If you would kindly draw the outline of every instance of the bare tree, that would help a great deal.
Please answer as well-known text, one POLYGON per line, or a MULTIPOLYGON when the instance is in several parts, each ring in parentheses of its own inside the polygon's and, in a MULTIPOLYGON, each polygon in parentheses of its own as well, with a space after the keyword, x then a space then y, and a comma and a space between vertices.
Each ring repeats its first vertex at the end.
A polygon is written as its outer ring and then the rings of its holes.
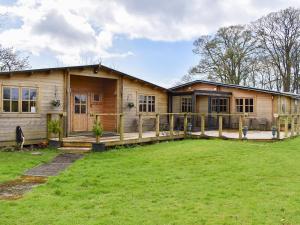
MULTIPOLYGON (((289 9, 282 10, 278 12, 268 14, 267 16, 263 17, 252 24, 252 29, 255 34, 255 37, 258 41, 258 47, 263 51, 261 52, 270 59, 273 66, 274 71, 280 75, 277 77, 277 81, 281 79, 283 91, 287 92, 291 91, 293 87, 292 82, 293 81, 292 77, 294 72, 299 73, 295 70, 299 65, 299 53, 298 46, 300 35, 300 10, 293 8, 287 8, 289 9)), ((295 75, 298 77, 298 74, 295 75)))
POLYGON ((29 63, 28 56, 24 57, 18 52, 17 51, 16 53, 12 47, 8 48, 5 48, 0 45, 0 70, 1 72, 6 71, 12 71, 21 70, 23 69, 30 68, 29 63))
POLYGON ((246 26, 237 25, 239 26, 233 26, 220 28, 215 35, 203 36, 198 39, 194 42, 195 49, 192 51, 196 54, 200 55, 200 60, 198 64, 190 70, 190 74, 204 74, 207 78, 225 83, 240 84, 247 82, 249 76, 252 72, 252 66, 255 62, 253 55, 256 49, 256 42, 250 30, 248 30, 246 26))

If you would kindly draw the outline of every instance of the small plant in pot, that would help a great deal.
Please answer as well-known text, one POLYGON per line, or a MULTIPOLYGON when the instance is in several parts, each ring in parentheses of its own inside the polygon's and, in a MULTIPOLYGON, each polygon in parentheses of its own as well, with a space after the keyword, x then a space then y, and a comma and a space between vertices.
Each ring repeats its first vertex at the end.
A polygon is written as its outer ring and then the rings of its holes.
MULTIPOLYGON (((53 134, 57 137, 61 132, 61 128, 59 120, 52 120, 48 122, 48 129, 49 133, 53 134)), ((57 140, 52 140, 50 139, 48 143, 49 145, 49 147, 56 148, 62 147, 61 146, 61 142, 57 140)))
POLYGON ((95 151, 105 151, 105 145, 104 143, 100 143, 100 138, 103 134, 103 130, 102 125, 100 121, 95 120, 93 127, 93 132, 96 137, 96 143, 92 143, 92 150, 95 151))
POLYGON ((60 104, 60 100, 56 99, 51 101, 51 105, 55 108, 56 108, 60 107, 61 103, 60 104))
POLYGON ((132 102, 128 102, 127 107, 128 105, 129 110, 130 109, 134 107, 134 103, 132 102))

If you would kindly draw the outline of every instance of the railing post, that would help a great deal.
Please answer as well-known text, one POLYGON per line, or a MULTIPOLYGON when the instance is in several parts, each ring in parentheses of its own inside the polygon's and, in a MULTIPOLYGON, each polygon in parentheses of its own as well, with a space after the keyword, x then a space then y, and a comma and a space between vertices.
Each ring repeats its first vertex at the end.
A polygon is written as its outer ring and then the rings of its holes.
MULTIPOLYGON (((96 115, 96 124, 100 123, 99 122, 99 115, 96 115)), ((100 139, 100 137, 98 136, 96 136, 96 143, 99 143, 100 139)))
POLYGON ((63 125, 64 127, 63 118, 63 114, 59 114, 59 122, 60 126, 59 139, 60 143, 63 139, 64 129, 63 125))
POLYGON ((292 138, 295 134, 295 118, 292 114, 291 119, 291 136, 292 138))
POLYGON ((219 117, 219 123, 218 121, 219 129, 219 137, 222 137, 222 132, 223 118, 221 114, 219 117))
POLYGON ((299 136, 300 132, 300 115, 298 115, 297 118, 297 136, 299 136))
POLYGON ((47 129, 47 140, 51 139, 51 133, 49 131, 49 126, 48 125, 51 120, 51 114, 48 113, 47 116, 47 125, 46 123, 47 129))
POLYGON ((172 114, 170 114, 170 123, 169 121, 170 125, 170 136, 173 137, 174 133, 174 115, 172 114))
POLYGON ((160 115, 158 114, 156 114, 156 137, 159 137, 160 135, 160 115))
POLYGON ((278 116, 277 119, 277 139, 280 139, 280 136, 281 132, 280 134, 281 130, 281 125, 280 116, 278 116))
POLYGON ((143 129, 143 120, 141 112, 139 115, 139 139, 142 139, 143 129))
POLYGON ((205 134, 205 114, 201 114, 201 136, 204 136, 205 134))
POLYGON ((287 138, 288 136, 288 116, 286 116, 285 121, 285 130, 284 137, 287 138))
POLYGON ((124 120, 123 122, 124 117, 122 113, 119 115, 119 127, 120 137, 120 141, 123 141, 124 139, 124 120))
POLYGON ((243 124, 243 120, 242 116, 239 116, 239 139, 242 139, 242 132, 243 124))
POLYGON ((187 117, 187 113, 185 113, 184 116, 184 135, 186 138, 187 134, 187 124, 188 122, 187 117))

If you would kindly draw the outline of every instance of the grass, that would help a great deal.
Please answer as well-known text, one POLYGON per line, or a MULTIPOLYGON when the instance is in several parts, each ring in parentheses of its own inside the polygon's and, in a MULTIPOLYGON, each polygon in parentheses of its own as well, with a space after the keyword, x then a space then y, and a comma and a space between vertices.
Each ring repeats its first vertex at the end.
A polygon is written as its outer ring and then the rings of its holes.
POLYGON ((86 225, 95 224, 118 224, 122 225, 131 224, 236 224, 300 224, 300 138, 274 143, 264 143, 212 140, 190 140, 164 143, 129 149, 121 149, 103 153, 93 153, 78 161, 59 176, 51 178, 47 183, 36 188, 22 199, 15 201, 0 201, 0 224, 33 224, 54 225, 82 224, 86 225))
POLYGON ((57 154, 55 151, 51 150, 40 150, 44 154, 40 155, 32 155, 31 152, 1 152, 0 150, 0 183, 14 179, 21 175, 26 170, 35 166, 39 164, 50 160, 53 156, 57 154))

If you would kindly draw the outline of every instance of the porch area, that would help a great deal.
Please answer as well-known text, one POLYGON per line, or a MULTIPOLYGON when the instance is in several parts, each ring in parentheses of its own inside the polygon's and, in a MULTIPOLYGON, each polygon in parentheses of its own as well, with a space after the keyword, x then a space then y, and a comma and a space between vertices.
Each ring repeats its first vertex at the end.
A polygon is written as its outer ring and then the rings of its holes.
MULTIPOLYGON (((230 116, 238 117, 238 125, 237 129, 223 129, 223 118, 229 115, 227 114, 205 114, 197 115, 201 117, 200 131, 193 131, 191 122, 192 118, 196 114, 190 113, 165 113, 161 114, 157 114, 153 117, 146 114, 139 114, 138 117, 137 132, 124 132, 124 121, 126 118, 126 114, 110 114, 118 117, 119 127, 117 132, 107 133, 102 137, 100 138, 100 142, 105 143, 105 146, 110 147, 124 145, 130 145, 180 139, 206 139, 213 138, 262 141, 269 141, 282 140, 300 135, 300 115, 281 115, 274 117, 274 122, 272 130, 250 130, 245 125, 248 119, 246 114, 235 114, 230 116), (208 129, 206 125, 207 117, 211 117, 213 116, 218 118, 218 129, 208 129), (174 117, 183 118, 183 122, 182 126, 175 126, 174 117), (153 129, 149 129, 149 124, 146 130, 144 126, 149 119, 154 122, 153 129)), ((72 149, 81 147, 90 150, 92 145, 96 140, 95 136, 91 133, 87 134, 79 133, 68 137, 64 137, 62 136, 50 139, 61 141, 63 148, 72 149)), ((104 116, 108 114, 95 114, 94 119, 99 120, 100 116, 104 116)), ((63 116, 60 116, 61 120, 63 120, 63 116)))

